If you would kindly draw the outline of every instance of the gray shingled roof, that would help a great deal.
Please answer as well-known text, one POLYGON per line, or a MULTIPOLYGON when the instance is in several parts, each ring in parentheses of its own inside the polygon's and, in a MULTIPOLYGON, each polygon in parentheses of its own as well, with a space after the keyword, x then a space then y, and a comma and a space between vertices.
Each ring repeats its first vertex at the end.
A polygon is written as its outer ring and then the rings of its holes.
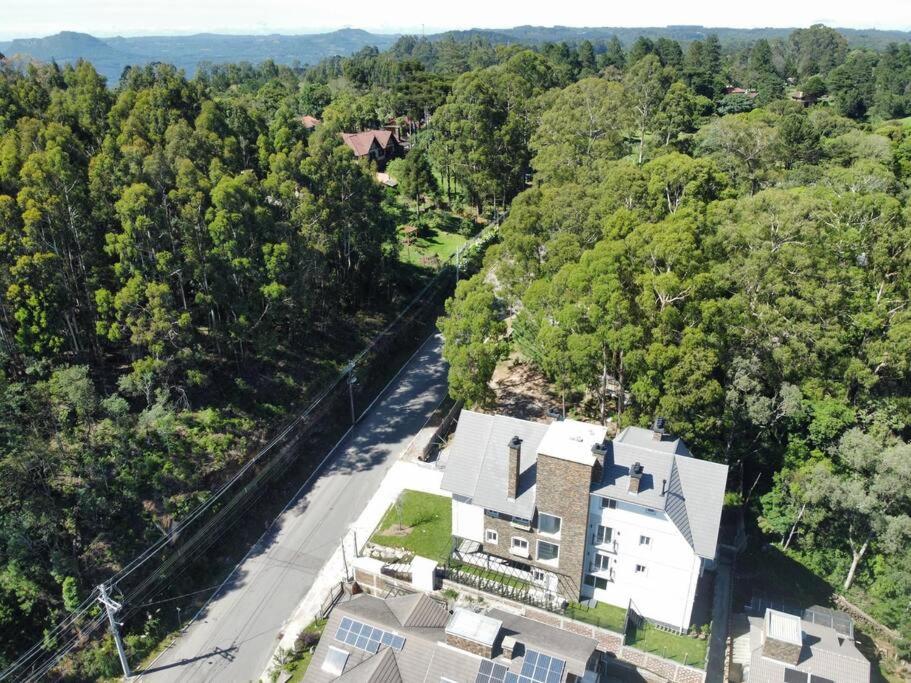
POLYGON ((449 613, 446 605, 432 598, 424 593, 416 593, 389 600, 386 604, 396 617, 402 626, 414 628, 444 628, 449 620, 449 613))
MULTIPOLYGON (((430 606, 420 600, 427 595, 411 595, 384 600, 364 594, 336 606, 329 618, 304 679, 305 683, 329 683, 333 681, 368 683, 414 683, 437 682, 443 676, 458 683, 474 683, 482 658, 478 655, 447 645, 445 628, 415 628, 404 626, 396 614, 406 614, 406 620, 414 616, 431 612, 430 606), (374 655, 335 640, 335 636, 340 622, 346 616, 374 626, 393 631, 405 637, 404 647, 399 652, 383 647, 374 655), (321 669, 330 645, 350 653, 342 676, 335 676, 321 669)), ((566 671, 581 676, 597 644, 592 638, 562 630, 524 617, 498 610, 491 610, 487 616, 502 622, 503 626, 496 642, 496 660, 515 672, 520 671, 525 650, 519 647, 514 657, 508 660, 500 655, 499 648, 503 637, 510 634, 525 648, 559 657, 567 662, 566 671)))
POLYGON ((530 519, 535 515, 535 481, 537 449, 549 425, 498 415, 488 415, 464 409, 460 414, 441 487, 445 490, 466 498, 473 504, 499 512, 530 519), (507 499, 508 444, 515 435, 522 439, 519 490, 515 500, 507 499))
POLYGON ((336 680, 342 683, 402 683, 402 678, 397 663, 395 652, 389 648, 384 648, 376 654, 352 669, 348 669, 336 680))
POLYGON ((503 622, 502 634, 514 636, 517 642, 524 646, 520 654, 514 658, 510 666, 511 670, 520 671, 525 651, 531 649, 566 661, 566 670, 581 678, 585 672, 587 663, 597 648, 597 641, 592 638, 573 633, 498 609, 492 609, 487 615, 503 622))
POLYGON ((728 466, 694 458, 680 439, 654 440, 652 431, 638 427, 626 427, 608 446, 602 480, 592 488, 594 494, 652 508, 664 510, 690 545, 699 556, 709 559, 715 558, 728 466), (644 467, 639 493, 629 493, 629 475, 631 467, 637 461, 644 467), (666 496, 661 495, 662 488, 666 483, 666 496))
POLYGON ((871 679, 870 663, 860 652, 851 638, 839 635, 832 628, 802 620, 803 646, 798 663, 794 665, 786 664, 764 656, 762 650, 764 617, 749 617, 750 630, 749 637, 751 654, 748 683, 783 683, 786 668, 790 668, 839 683, 869 683, 871 679))

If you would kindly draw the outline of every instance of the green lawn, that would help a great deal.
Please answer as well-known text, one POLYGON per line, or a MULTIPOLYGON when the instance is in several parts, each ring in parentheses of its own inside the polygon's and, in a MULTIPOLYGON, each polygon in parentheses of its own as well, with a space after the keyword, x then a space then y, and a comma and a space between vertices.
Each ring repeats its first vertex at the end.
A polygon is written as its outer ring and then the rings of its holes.
MULTIPOLYGON (((298 683, 303 680, 312 659, 312 653, 308 650, 304 652, 285 668, 292 675, 288 683, 298 683)), ((327 619, 318 619, 303 629, 307 632, 321 635, 327 622, 327 619)))
POLYGON ((680 663, 700 668, 704 668, 709 639, 704 640, 686 635, 680 635, 659 629, 646 623, 640 628, 630 627, 626 644, 637 649, 676 661, 680 663))
POLYGON ((626 615, 626 609, 602 602, 598 602, 595 607, 589 607, 576 603, 570 604, 566 609, 565 613, 567 617, 607 629, 621 634, 625 625, 626 615))
POLYGON ((407 530, 404 534, 392 533, 399 523, 399 513, 395 504, 391 505, 370 540, 379 545, 404 548, 418 555, 444 562, 450 553, 451 535, 451 498, 407 490, 400 495, 402 506, 402 522, 407 530))
POLYGON ((400 255, 404 262, 420 266, 425 265, 422 259, 435 256, 443 263, 462 245, 467 241, 466 237, 454 232, 448 232, 432 228, 424 228, 411 245, 402 243, 400 255))

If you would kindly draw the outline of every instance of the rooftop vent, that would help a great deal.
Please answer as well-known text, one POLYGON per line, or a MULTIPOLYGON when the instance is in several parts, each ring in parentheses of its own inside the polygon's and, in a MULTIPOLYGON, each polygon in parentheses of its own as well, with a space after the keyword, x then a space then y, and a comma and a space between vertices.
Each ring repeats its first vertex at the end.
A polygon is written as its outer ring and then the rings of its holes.
POLYGON ((638 494, 640 488, 643 471, 643 467, 639 462, 635 462, 630 469, 629 482, 629 487, 628 489, 630 493, 638 494))
POLYGON ((507 497, 512 500, 516 499, 519 489, 521 450, 522 441, 518 436, 514 436, 510 441, 508 445, 508 466, 507 489, 507 497))

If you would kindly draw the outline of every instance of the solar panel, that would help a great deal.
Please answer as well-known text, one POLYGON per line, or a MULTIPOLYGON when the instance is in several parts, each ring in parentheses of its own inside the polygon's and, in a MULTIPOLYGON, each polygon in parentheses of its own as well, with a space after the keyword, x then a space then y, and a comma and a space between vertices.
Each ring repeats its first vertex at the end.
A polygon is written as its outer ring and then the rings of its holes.
POLYGON ((786 668, 784 674, 784 679, 785 683, 807 683, 808 679, 808 673, 789 668, 786 668))
POLYGON ((341 621, 335 636, 337 640, 367 652, 375 654, 379 649, 381 645, 390 647, 399 652, 403 647, 405 642, 404 637, 357 621, 345 616, 341 621))
POLYGON ((526 649, 525 655, 521 672, 516 683, 560 683, 565 665, 565 660, 550 656, 530 649, 526 649))
POLYGON ((496 663, 486 659, 481 662, 475 683, 505 683, 509 674, 507 667, 501 664, 496 663))

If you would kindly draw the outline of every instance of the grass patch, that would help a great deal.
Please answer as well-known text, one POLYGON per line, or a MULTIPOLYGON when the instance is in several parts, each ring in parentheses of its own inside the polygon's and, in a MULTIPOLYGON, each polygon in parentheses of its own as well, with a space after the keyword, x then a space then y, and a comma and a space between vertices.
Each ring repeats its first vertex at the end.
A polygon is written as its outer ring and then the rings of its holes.
POLYGON ((292 661, 287 664, 283 669, 292 675, 288 683, 298 683, 302 681, 312 660, 313 653, 325 627, 327 619, 318 619, 306 627, 298 638, 298 642, 305 639, 313 643, 300 652, 294 655, 292 661), (316 636, 316 642, 312 642, 313 640, 312 636, 308 639, 305 634, 311 634, 316 636))
POLYGON ((570 618, 587 623, 619 633, 623 632, 626 620, 626 609, 602 602, 598 602, 593 608, 577 603, 570 604, 566 609, 565 615, 570 618))
POLYGON ((401 511, 401 521, 398 506, 394 504, 390 506, 370 540, 374 543, 389 547, 404 548, 418 555, 444 562, 449 555, 451 540, 451 498, 415 491, 407 490, 400 495, 401 511), (400 521, 405 527, 401 532, 398 528, 400 521))
POLYGON ((443 263, 458 250, 467 240, 463 235, 453 232, 448 232, 435 228, 424 228, 413 239, 411 244, 404 243, 401 248, 400 257, 404 262, 419 266, 425 266, 428 260, 437 259, 443 263))
POLYGON ((630 626, 626 644, 637 649, 698 668, 704 668, 709 639, 694 638, 687 635, 681 635, 665 631, 646 623, 639 627, 630 626))

